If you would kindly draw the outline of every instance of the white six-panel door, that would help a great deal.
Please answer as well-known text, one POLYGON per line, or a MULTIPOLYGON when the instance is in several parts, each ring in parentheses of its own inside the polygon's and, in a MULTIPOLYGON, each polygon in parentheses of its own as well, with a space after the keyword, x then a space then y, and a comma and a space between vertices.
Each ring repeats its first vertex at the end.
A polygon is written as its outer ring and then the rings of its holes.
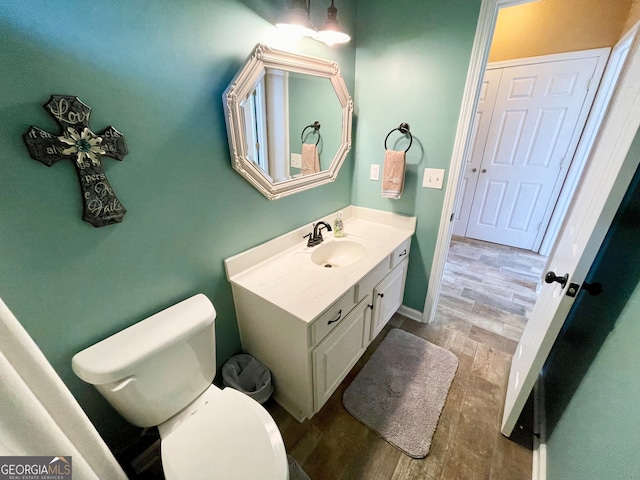
POLYGON ((589 89, 597 86, 602 70, 602 52, 598 50, 590 54, 586 52, 540 57, 533 63, 501 68, 489 68, 485 79, 489 90, 496 88, 495 93, 488 91, 486 97, 496 96, 493 111, 488 116, 489 104, 482 105, 481 121, 490 125, 477 125, 477 136, 465 176, 466 191, 460 206, 460 219, 454 233, 461 234, 465 220, 465 213, 469 212, 464 230, 464 236, 534 250, 539 246, 571 161, 594 95, 589 89), (480 134, 486 128, 487 140, 480 140, 480 134), (499 83, 496 87, 496 70, 500 70, 499 83), (581 57, 565 59, 573 55, 581 57))

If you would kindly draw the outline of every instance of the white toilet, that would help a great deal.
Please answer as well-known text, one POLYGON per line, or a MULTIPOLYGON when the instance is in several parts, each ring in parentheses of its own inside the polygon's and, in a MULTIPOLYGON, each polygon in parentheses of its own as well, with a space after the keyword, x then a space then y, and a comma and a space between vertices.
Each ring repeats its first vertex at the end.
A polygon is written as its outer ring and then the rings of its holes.
POLYGON ((157 426, 160 432, 163 469, 167 480, 233 480, 288 480, 287 458, 283 441, 277 426, 267 411, 257 402, 248 396, 230 388, 219 389, 211 383, 216 373, 215 339, 215 308, 205 295, 198 294, 150 317, 76 354, 72 360, 72 369, 78 377, 94 386, 125 419, 139 427, 157 426))

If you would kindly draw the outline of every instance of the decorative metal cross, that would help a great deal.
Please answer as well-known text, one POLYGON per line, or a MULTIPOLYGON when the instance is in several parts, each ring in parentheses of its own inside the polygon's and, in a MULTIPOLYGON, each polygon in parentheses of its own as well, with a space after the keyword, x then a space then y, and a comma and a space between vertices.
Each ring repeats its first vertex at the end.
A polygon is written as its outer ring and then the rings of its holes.
POLYGON ((128 152, 123 134, 110 126, 97 135, 88 128, 91 109, 75 96, 52 95, 44 107, 55 119, 62 129, 61 135, 55 136, 32 125, 23 136, 31 158, 49 166, 63 159, 70 159, 74 161, 79 180, 84 204, 83 219, 96 227, 100 227, 121 222, 126 210, 114 193, 101 165, 100 157, 104 155, 121 161, 128 152))

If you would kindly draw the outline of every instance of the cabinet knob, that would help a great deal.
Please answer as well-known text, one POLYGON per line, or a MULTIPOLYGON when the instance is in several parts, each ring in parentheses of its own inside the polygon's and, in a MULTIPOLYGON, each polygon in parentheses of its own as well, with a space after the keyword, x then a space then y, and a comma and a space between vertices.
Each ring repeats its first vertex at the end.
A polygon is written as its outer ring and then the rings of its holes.
POLYGON ((384 298, 384 293, 378 293, 378 296, 382 298, 383 296, 384 298))
POLYGON ((400 257, 407 255, 407 250, 405 249, 404 248, 403 252, 398 255, 400 257))

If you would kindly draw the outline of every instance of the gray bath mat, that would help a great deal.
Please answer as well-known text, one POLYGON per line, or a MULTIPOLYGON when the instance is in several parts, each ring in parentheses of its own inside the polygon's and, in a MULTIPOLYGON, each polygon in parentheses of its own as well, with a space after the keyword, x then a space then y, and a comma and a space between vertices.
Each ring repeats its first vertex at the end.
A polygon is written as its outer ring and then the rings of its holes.
POLYGON ((295 459, 289 455, 287 455, 289 471, 289 480, 310 480, 310 478, 295 459))
POLYGON ((423 458, 428 454, 433 436, 450 387, 458 366, 458 359, 453 353, 400 329, 392 329, 345 392, 343 396, 343 404, 348 412, 389 443, 413 458, 423 458))

